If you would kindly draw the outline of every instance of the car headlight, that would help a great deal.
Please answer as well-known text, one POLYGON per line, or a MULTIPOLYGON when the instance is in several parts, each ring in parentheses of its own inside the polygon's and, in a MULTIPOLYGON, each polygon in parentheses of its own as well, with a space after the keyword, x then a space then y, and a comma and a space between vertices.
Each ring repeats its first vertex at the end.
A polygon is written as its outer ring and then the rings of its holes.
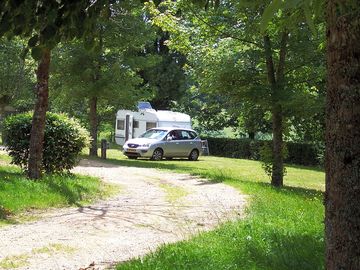
POLYGON ((149 143, 145 143, 147 144, 142 144, 141 147, 150 147, 151 144, 149 143))

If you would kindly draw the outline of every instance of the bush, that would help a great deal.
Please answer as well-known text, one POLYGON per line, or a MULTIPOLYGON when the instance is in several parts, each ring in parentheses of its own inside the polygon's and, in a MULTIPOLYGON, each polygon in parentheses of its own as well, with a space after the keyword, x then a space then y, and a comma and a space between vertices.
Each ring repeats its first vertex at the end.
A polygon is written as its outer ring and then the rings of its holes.
MULTIPOLYGON (((89 133, 80 125, 78 121, 63 114, 57 114, 47 112, 46 119, 44 144, 43 161, 43 170, 48 173, 68 171, 78 163, 79 159, 79 155, 83 148, 89 145, 90 139, 89 133)), ((18 165, 26 170, 29 156, 29 146, 32 118, 32 113, 25 113, 7 117, 4 122, 3 136, 5 145, 8 146, 9 154, 12 158, 12 163, 18 165)))
MULTIPOLYGON (((208 140, 209 148, 210 155, 234 158, 239 158, 256 160, 260 160, 261 149, 265 148, 265 145, 271 143, 271 141, 262 141, 246 139, 211 138, 204 138, 208 140)), ((319 145, 307 143, 301 143, 287 142, 286 145, 287 150, 286 155, 285 162, 291 164, 314 166, 323 164, 322 160, 323 154, 323 147, 319 145)))
MULTIPOLYGON (((271 178, 273 174, 273 168, 274 158, 272 146, 272 142, 270 141, 265 141, 262 145, 259 151, 261 164, 263 169, 267 175, 271 178)), ((286 144, 284 144, 282 150, 282 155, 284 159, 285 161, 288 155, 288 150, 286 146, 286 144)), ((287 172, 285 165, 283 168, 283 175, 285 176, 287 172)))

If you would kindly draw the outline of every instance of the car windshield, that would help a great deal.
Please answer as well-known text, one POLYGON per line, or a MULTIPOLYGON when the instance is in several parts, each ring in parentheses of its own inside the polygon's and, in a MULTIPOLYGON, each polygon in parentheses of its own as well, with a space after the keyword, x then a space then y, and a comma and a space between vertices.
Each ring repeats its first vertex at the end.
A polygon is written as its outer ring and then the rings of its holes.
POLYGON ((139 136, 139 138, 143 138, 156 139, 158 140, 163 138, 167 133, 167 131, 165 130, 153 129, 151 129, 147 131, 146 132, 139 136))

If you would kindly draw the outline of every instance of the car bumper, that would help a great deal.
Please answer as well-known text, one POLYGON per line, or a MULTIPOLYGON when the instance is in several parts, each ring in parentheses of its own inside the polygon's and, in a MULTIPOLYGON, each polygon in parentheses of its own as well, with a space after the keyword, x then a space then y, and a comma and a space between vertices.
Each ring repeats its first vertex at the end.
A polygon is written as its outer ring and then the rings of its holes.
POLYGON ((127 156, 136 157, 151 157, 152 153, 152 150, 149 148, 126 148, 126 146, 123 150, 123 154, 127 156))

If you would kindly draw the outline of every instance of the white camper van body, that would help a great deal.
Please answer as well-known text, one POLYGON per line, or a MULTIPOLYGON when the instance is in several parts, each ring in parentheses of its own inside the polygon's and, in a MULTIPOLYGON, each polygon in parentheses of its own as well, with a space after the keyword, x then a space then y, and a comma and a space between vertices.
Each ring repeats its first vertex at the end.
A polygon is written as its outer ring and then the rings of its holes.
POLYGON ((160 127, 173 127, 186 128, 191 129, 191 119, 189 115, 182 113, 170 111, 161 110, 157 111, 153 109, 141 109, 137 112, 126 110, 119 110, 116 115, 115 140, 117 144, 122 145, 129 139, 136 138, 147 130, 151 128, 160 127))

